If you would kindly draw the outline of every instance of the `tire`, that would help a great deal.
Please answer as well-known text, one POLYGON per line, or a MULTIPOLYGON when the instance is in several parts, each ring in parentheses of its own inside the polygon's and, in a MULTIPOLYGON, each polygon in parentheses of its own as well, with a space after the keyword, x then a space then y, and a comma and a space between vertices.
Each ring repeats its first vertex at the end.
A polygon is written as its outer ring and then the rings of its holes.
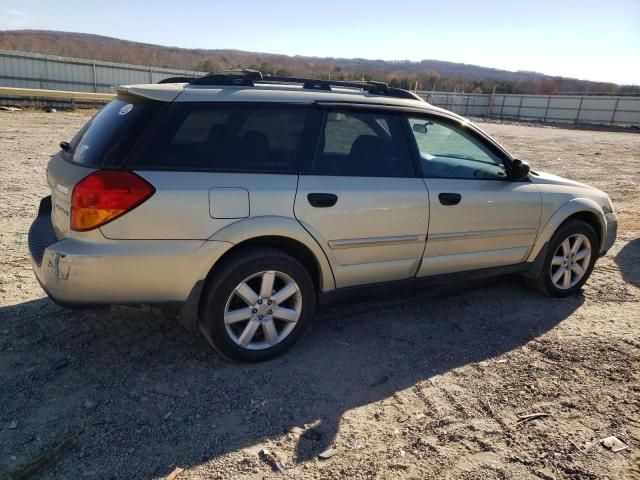
POLYGON ((599 246, 598 236, 593 228, 585 221, 571 219, 561 225, 552 237, 547 247, 542 265, 537 276, 528 280, 528 285, 546 295, 554 297, 566 297, 579 292, 588 279, 593 269, 598 256, 599 246), (569 259, 565 254, 564 242, 568 241, 570 247, 574 247, 577 239, 581 240, 576 253, 569 249, 569 259), (589 257, 582 256, 586 247, 590 249, 589 257), (576 263, 579 268, 575 267, 576 263))
POLYGON ((200 329, 211 345, 227 359, 240 362, 260 362, 276 357, 291 347, 302 335, 313 317, 316 301, 316 294, 313 282, 308 272, 296 259, 277 249, 264 247, 243 250, 222 261, 205 286, 199 318, 200 329), (260 296, 270 290, 270 295, 260 296))

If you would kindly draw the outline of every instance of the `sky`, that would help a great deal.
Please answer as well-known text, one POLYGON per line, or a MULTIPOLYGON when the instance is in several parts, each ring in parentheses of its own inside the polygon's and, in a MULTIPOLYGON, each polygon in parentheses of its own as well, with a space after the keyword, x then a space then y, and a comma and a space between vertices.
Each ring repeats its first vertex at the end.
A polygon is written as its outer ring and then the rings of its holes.
POLYGON ((19 29, 42 29, 90 33, 168 46, 215 49, 226 48, 258 52, 331 57, 354 57, 391 60, 413 60, 432 59, 467 63, 515 71, 524 70, 597 81, 607 81, 624 84, 640 84, 640 0, 456 0, 395 2, 374 0, 363 1, 245 0, 240 1, 196 0, 138 0, 98 2, 87 0, 0 0, 0 30, 19 29))

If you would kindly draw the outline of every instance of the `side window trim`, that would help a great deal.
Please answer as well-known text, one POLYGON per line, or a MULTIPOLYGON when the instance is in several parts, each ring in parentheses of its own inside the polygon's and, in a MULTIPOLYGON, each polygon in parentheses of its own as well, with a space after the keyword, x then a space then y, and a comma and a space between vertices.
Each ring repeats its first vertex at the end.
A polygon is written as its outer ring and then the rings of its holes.
POLYGON ((420 162, 420 151, 416 139, 411 130, 409 119, 410 114, 402 112, 399 112, 401 126, 408 147, 412 162, 414 175, 419 178, 425 178, 422 173, 420 162))
POLYGON ((370 178, 421 178, 419 167, 416 162, 411 141, 415 141, 405 126, 409 122, 404 116, 404 112, 386 109, 377 109, 367 105, 361 108, 351 105, 344 106, 340 105, 331 105, 315 104, 316 108, 323 114, 316 133, 317 135, 315 148, 312 156, 308 161, 304 161, 301 165, 300 175, 313 176, 311 175, 324 176, 348 176, 370 178), (405 143, 411 164, 411 176, 401 175, 392 176, 370 175, 345 175, 326 173, 317 173, 313 171, 313 167, 317 158, 321 152, 322 141, 329 114, 336 111, 346 111, 357 114, 374 114, 376 113, 395 118, 397 118, 399 127, 402 135, 402 139, 405 143))
POLYGON ((302 161, 300 172, 299 175, 314 175, 313 170, 316 159, 320 153, 320 149, 322 144, 322 139, 327 121, 329 109, 320 107, 319 109, 316 104, 321 116, 319 126, 316 130, 315 144, 310 156, 302 161))
POLYGON ((486 178, 437 176, 428 175, 422 174, 421 157, 420 150, 415 136, 411 130, 409 118, 417 118, 424 119, 428 121, 433 120, 445 125, 458 133, 464 132, 479 144, 482 149, 486 150, 501 161, 507 173, 512 160, 503 149, 499 148, 474 129, 470 127, 465 128, 454 121, 448 118, 426 113, 425 114, 415 113, 403 113, 405 129, 411 140, 409 143, 417 175, 422 178, 433 179, 467 180, 476 181, 499 181, 497 182, 511 181, 508 175, 503 178, 486 178))

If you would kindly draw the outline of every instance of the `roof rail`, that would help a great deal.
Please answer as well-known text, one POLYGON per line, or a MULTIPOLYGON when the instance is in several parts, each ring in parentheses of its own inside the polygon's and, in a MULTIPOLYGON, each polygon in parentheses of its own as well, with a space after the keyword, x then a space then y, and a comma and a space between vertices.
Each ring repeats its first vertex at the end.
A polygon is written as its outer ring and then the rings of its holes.
POLYGON ((261 72, 254 70, 243 70, 218 73, 211 73, 188 81, 192 85, 225 86, 245 86, 252 87, 256 84, 282 83, 301 84, 304 89, 331 91, 333 87, 358 89, 372 94, 424 101, 421 97, 414 93, 400 88, 390 87, 385 82, 369 81, 347 81, 278 76, 263 76, 261 72))

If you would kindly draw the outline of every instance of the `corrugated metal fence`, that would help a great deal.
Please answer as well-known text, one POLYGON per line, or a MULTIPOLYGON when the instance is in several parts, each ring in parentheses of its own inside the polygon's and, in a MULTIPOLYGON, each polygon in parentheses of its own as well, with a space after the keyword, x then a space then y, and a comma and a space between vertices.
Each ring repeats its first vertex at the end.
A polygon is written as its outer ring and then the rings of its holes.
POLYGON ((62 57, 25 52, 10 51, 0 50, 0 86, 88 92, 111 93, 114 86, 129 84, 154 83, 171 76, 201 76, 204 72, 160 68, 123 64, 66 57, 62 57))
MULTIPOLYGON (((430 103, 466 116, 533 121, 561 122, 579 124, 592 124, 640 127, 640 97, 543 95, 471 94, 436 92, 417 92, 430 103)), ((86 92, 110 93, 115 86, 129 84, 154 83, 171 76, 200 76, 202 72, 151 67, 13 51, 0 50, 0 86, 86 92)))
POLYGON ((472 94, 422 91, 417 93, 430 103, 465 116, 482 117, 498 119, 508 119, 579 124, 590 124, 640 127, 640 97, 622 96, 592 96, 558 95, 472 94))

